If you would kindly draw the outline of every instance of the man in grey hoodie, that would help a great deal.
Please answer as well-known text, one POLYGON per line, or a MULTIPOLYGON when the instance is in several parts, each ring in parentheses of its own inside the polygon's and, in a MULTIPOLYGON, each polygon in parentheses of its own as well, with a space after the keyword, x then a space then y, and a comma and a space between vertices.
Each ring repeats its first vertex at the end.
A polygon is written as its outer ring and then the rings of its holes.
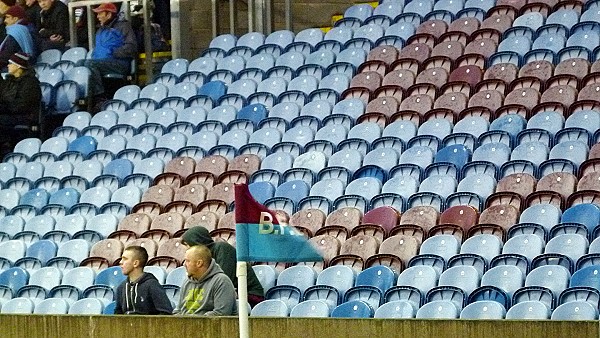
POLYGON ((186 314, 209 316, 228 316, 237 314, 236 297, 235 289, 230 279, 224 274, 222 270, 212 257, 209 249, 203 245, 198 245, 190 247, 186 252, 184 264, 188 275, 188 278, 181 287, 179 303, 173 312, 175 314, 187 315, 186 314))
POLYGON ((153 274, 144 272, 143 269, 148 259, 148 255, 145 248, 138 246, 129 246, 124 251, 120 263, 123 274, 128 277, 122 284, 118 286, 115 297, 116 305, 115 310, 115 314, 151 314, 149 315, 163 314, 167 315, 172 313, 172 305, 160 283, 153 274))
MULTIPOLYGON (((210 235, 209 231, 205 228, 201 226, 194 226, 186 231, 182 236, 182 244, 189 246, 200 245, 204 245, 209 248, 213 258, 221 268, 226 275, 230 278, 236 288, 238 285, 238 280, 236 276, 236 248, 227 242, 215 242, 210 235)), ((264 290, 254 271, 249 264, 247 267, 247 282, 248 302, 252 307, 264 300, 264 290)))

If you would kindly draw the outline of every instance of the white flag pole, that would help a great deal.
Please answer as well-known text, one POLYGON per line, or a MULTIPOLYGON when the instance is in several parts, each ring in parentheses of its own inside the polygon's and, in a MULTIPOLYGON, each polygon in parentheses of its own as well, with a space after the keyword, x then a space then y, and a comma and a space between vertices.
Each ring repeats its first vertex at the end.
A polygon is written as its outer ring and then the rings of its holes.
POLYGON ((238 307, 239 323, 239 328, 240 338, 249 338, 248 306, 247 278, 247 262, 242 261, 238 261, 236 274, 238 278, 238 293, 239 303, 238 307))

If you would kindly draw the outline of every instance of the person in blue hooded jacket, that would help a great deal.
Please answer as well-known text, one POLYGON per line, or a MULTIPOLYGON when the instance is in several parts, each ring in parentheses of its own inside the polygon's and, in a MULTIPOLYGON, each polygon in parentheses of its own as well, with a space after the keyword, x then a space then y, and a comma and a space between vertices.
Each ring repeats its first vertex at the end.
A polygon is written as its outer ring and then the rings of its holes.
POLYGON ((35 59, 36 55, 35 51, 34 42, 30 31, 27 26, 25 10, 16 4, 15 6, 11 6, 5 14, 4 22, 6 26, 7 35, 0 43, 0 68, 4 69, 8 64, 8 60, 16 53, 24 53, 35 59))
POLYGON ((103 3, 93 10, 97 16, 100 26, 96 32, 95 45, 90 59, 83 61, 84 65, 90 68, 91 72, 89 87, 90 94, 94 96, 97 105, 103 98, 104 89, 102 81, 103 76, 107 74, 119 74, 126 75, 130 73, 131 61, 136 56, 137 48, 136 36, 129 21, 118 19, 118 10, 114 3, 103 3))

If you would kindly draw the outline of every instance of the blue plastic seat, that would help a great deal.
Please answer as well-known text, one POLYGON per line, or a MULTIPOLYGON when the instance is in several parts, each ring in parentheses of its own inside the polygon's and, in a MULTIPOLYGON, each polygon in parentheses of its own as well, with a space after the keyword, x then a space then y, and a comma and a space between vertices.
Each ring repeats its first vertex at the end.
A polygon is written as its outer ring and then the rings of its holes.
POLYGON ((563 48, 565 47, 566 41, 566 37, 560 34, 545 33, 547 34, 540 35, 533 41, 532 50, 546 49, 551 51, 556 54, 563 48))
POLYGON ((596 227, 596 223, 600 218, 600 210, 595 204, 589 203, 581 203, 568 208, 564 212, 561 217, 560 222, 563 223, 577 223, 585 225, 588 231, 592 231, 596 227))
POLYGON ((104 308, 104 304, 100 300, 91 298, 81 299, 77 301, 70 305, 68 312, 68 314, 87 315, 98 315, 103 313, 104 308))
POLYGON ((422 17, 423 17, 433 10, 433 1, 422 0, 420 1, 416 1, 407 3, 404 8, 404 12, 402 13, 414 13, 418 14, 422 17))
POLYGON ((337 55, 336 63, 344 62, 352 64, 353 66, 357 68, 365 61, 367 56, 367 52, 363 49, 355 47, 351 47, 345 49, 337 55))
POLYGON ((460 318, 463 319, 503 319, 506 314, 506 310, 503 305, 495 301, 477 301, 468 305, 461 311, 460 318))
POLYGON ((425 304, 420 308, 418 310, 416 314, 416 318, 439 319, 450 319, 459 318, 460 311, 453 302, 445 300, 437 300, 425 304))
POLYGON ((15 153, 20 153, 24 154, 29 157, 30 157, 36 153, 39 152, 42 142, 39 138, 27 138, 22 140, 21 140, 15 145, 14 150, 15 153))
POLYGON ((353 300, 339 305, 335 308, 333 310, 330 315, 331 317, 340 318, 370 318, 374 316, 374 311, 371 306, 367 303, 363 301, 359 300, 353 300))
POLYGON ((406 22, 396 22, 388 27, 385 31, 385 36, 397 36, 405 40, 405 41, 413 35, 415 34, 416 28, 412 23, 406 22))
POLYGON ((524 285, 525 279, 524 273, 516 266, 506 265, 491 267, 483 276, 481 280, 481 286, 494 286, 505 292, 508 297, 512 297, 513 293, 524 285))
MULTIPOLYGON (((331 40, 337 41, 343 44, 345 43, 353 37, 353 31, 351 28, 347 27, 334 27, 325 34, 324 41, 331 40)), ((324 43, 321 43, 316 46, 322 45, 324 43)))
POLYGON ((257 304, 251 311, 251 316, 262 317, 287 317, 289 314, 289 308, 285 302, 281 300, 277 299, 268 299, 257 304))
POLYGON ((33 313, 35 305, 33 301, 27 298, 22 297, 18 297, 10 300, 3 304, 2 308, 1 313, 6 314, 29 314, 33 313))
POLYGON ((598 270, 598 265, 593 265, 591 266, 583 267, 576 271, 571 277, 569 283, 569 287, 573 288, 574 287, 589 287, 594 289, 599 290, 600 284, 599 286, 599 281, 596 277, 598 270))
POLYGON ((461 170, 466 163, 468 162, 469 158, 469 151, 464 145, 458 144, 447 146, 438 151, 435 156, 435 162, 446 162, 454 164, 458 170, 461 170))
POLYGON ((536 223, 541 225, 549 231, 552 227, 560 222, 562 211, 555 206, 550 204, 537 204, 529 207, 522 212, 518 222, 525 223, 536 223))
POLYGON ((67 149, 69 151, 75 151, 81 153, 86 158, 92 151, 96 150, 97 142, 93 137, 89 136, 80 136, 74 140, 70 143, 67 149))
POLYGON ((122 273, 120 267, 110 267, 101 271, 97 274, 95 279, 94 284, 99 285, 106 285, 115 288, 126 278, 122 273))
POLYGON ((460 246, 455 236, 449 235, 436 235, 425 240, 421 246, 419 253, 422 254, 434 254, 438 255, 447 260, 451 257, 459 252, 460 246))
POLYGON ((534 286, 541 286, 549 289, 553 293, 554 297, 558 297, 558 295, 568 287, 569 281, 571 274, 565 267, 554 265, 548 265, 544 266, 541 266, 532 270, 527 276, 525 282, 525 287, 534 286))
POLYGON ((25 270, 21 268, 17 267, 12 267, 0 273, 0 284, 9 287, 14 296, 18 290, 24 286, 28 284, 29 278, 29 273, 25 270))
POLYGON ((237 41, 237 37, 231 34, 222 34, 212 39, 209 45, 209 48, 217 48, 221 49, 226 52, 230 50, 232 48, 236 46, 237 41))
POLYGON ((398 15, 402 14, 404 7, 404 1, 390 1, 381 3, 374 9, 372 14, 373 16, 378 15, 384 15, 392 19, 396 18, 398 15))
POLYGON ((571 29, 571 33, 567 41, 567 47, 574 46, 586 47, 589 46, 597 46, 600 42, 600 25, 595 22, 582 22, 578 24, 575 24, 571 29))
POLYGON ((193 60, 192 60, 188 66, 188 71, 197 71, 201 73, 206 76, 210 73, 215 70, 217 65, 217 61, 215 59, 208 57, 200 57, 193 60))
POLYGON ((320 318, 324 317, 328 317, 331 310, 329 306, 324 301, 318 300, 306 300, 293 307, 290 313, 290 317, 318 317, 320 318))
POLYGON ((47 204, 50 194, 46 190, 42 189, 33 189, 22 195, 19 202, 20 205, 29 205, 34 207, 39 210, 47 204))
MULTIPOLYGON (((113 302, 114 294, 114 289, 110 285, 104 284, 95 284, 85 289, 82 295, 82 298, 92 298, 99 299, 105 306, 105 311, 111 307, 111 302, 113 302)), ((101 272, 106 271, 111 268, 106 269, 101 272)), ((111 312, 114 313, 114 307, 111 312)), ((97 280, 98 276, 97 274, 96 278, 97 280)))
POLYGON ((564 141, 557 144, 550 150, 549 159, 565 159, 570 161, 577 166, 578 166, 586 160, 589 149, 586 144, 580 141, 564 141))
POLYGON ((600 126, 600 113, 594 110, 580 110, 570 115, 565 122, 565 128, 582 128, 586 130, 591 133, 595 132, 600 126))
POLYGON ((587 302, 583 301, 571 301, 560 305, 552 312, 551 319, 554 320, 598 320, 598 309, 593 305, 587 302))
POLYGON ((217 80, 207 82, 198 89, 198 95, 206 95, 214 101, 218 101, 221 96, 225 95, 227 89, 224 82, 217 80))
POLYGON ((236 46, 244 46, 249 47, 253 50, 254 50, 264 43, 265 35, 259 32, 249 32, 239 37, 237 40, 236 46))
POLYGON ((473 154, 472 159, 474 161, 487 161, 493 163, 498 167, 499 167, 507 161, 508 161, 511 153, 511 150, 506 144, 494 142, 485 144, 477 148, 473 154))
POLYGON ((57 257, 66 257, 72 259, 77 265, 84 259, 88 257, 89 250, 90 248, 90 244, 84 240, 80 239, 74 239, 67 242, 60 246, 57 252, 57 257))

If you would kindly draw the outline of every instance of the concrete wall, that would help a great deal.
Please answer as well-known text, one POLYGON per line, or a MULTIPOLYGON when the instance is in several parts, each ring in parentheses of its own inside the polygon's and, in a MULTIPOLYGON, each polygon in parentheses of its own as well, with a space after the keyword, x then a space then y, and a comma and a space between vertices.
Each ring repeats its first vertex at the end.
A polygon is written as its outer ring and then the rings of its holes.
MULTIPOLYGON (((506 338, 518 337, 529 338, 537 337, 552 338, 579 337, 599 337, 599 321, 562 321, 468 320, 423 320, 363 319, 305 318, 250 318, 251 337, 270 338, 322 337, 337 338, 408 337, 431 338, 449 337, 506 338)), ((156 316, 84 316, 62 315, 0 315, 0 336, 4 338, 51 338, 64 337, 115 338, 119 337, 134 338, 183 337, 206 338, 234 338, 239 336, 238 319, 234 317, 223 318, 156 316)))

